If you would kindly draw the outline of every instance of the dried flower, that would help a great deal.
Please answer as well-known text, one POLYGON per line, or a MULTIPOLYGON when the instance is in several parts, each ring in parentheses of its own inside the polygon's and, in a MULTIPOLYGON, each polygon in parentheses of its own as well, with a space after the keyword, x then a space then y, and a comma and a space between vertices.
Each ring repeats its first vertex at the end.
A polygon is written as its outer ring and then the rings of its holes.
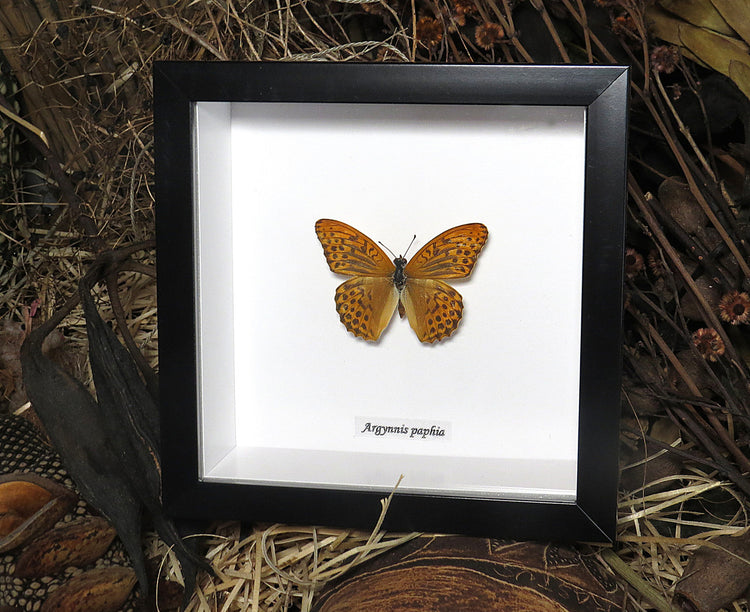
POLYGON ((723 296, 720 301, 719 306, 719 312, 722 319, 727 322, 733 325, 737 325, 750 322, 750 296, 745 292, 741 292, 734 290, 723 296))
POLYGON ((466 25, 466 17, 477 13, 477 8, 475 3, 471 0, 453 0, 453 15, 454 19, 458 25, 462 26, 466 25))
POLYGON ((654 48, 650 55, 650 60, 654 71, 661 73, 670 74, 674 71, 679 60, 679 54, 677 50, 674 46, 660 45, 654 48))
POLYGON ((440 21, 432 17, 425 16, 419 19, 416 24, 416 40, 431 49, 435 47, 442 41, 443 35, 443 27, 440 21))
POLYGON ((640 38, 636 24, 632 17, 628 15, 620 15, 614 19, 612 26, 612 32, 616 35, 626 35, 632 37, 640 38))
POLYGON ((702 328, 693 333, 692 338, 693 343, 703 357, 711 361, 717 361, 719 356, 723 355, 725 351, 725 346, 723 341, 716 330, 711 328, 702 328))
POLYGON ((657 250, 653 249, 649 252, 647 259, 648 266, 652 274, 657 278, 665 276, 667 269, 663 260, 660 254, 657 250))
POLYGON ((502 40, 505 34, 504 30, 500 24, 490 22, 486 22, 476 27, 475 34, 475 40, 477 45, 489 51, 491 48, 502 40))
POLYGON ((379 2, 364 2, 360 4, 360 5, 365 12, 374 15, 386 15, 386 10, 384 5, 379 2))
POLYGON ((631 279, 638 275, 644 268, 644 258, 634 248, 627 248, 625 254, 625 273, 627 278, 631 279))

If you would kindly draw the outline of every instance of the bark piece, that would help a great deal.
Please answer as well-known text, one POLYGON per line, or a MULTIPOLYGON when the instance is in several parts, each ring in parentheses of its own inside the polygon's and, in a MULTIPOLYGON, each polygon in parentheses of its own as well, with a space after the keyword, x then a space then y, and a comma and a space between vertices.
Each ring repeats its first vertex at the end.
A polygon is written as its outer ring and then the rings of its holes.
POLYGON ((712 540, 712 543, 722 548, 705 547, 698 550, 688 564, 683 577, 677 585, 675 591, 676 599, 684 609, 693 612, 715 612, 741 597, 750 584, 750 567, 746 560, 750 558, 750 532, 739 536, 720 536, 712 540))

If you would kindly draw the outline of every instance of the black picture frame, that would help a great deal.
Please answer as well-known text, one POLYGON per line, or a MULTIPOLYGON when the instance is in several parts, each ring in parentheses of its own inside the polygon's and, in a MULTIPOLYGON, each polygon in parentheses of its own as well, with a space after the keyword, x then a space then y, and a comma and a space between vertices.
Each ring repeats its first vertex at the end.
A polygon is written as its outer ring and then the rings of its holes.
POLYGON ((201 475, 199 452, 202 405, 197 373, 201 366, 197 306, 199 258, 197 246, 195 109, 198 102, 463 105, 581 107, 585 110, 585 156, 582 242, 578 439, 575 499, 571 501, 512 499, 466 494, 396 493, 383 527, 395 531, 426 531, 524 539, 612 542, 615 538, 618 473, 617 449, 620 406, 621 339, 628 92, 628 68, 620 66, 456 65, 300 63, 158 62, 154 64, 154 107, 162 471, 164 504, 169 514, 184 518, 237 519, 372 528, 380 513, 383 490, 206 481, 201 475))

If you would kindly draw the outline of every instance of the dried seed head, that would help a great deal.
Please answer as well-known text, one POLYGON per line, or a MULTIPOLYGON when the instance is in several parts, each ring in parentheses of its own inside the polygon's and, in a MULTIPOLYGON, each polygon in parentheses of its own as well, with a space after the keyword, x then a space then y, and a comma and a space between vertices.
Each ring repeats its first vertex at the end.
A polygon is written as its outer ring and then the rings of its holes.
POLYGON ((710 361, 717 361, 720 356, 724 354, 725 350, 725 346, 723 341, 716 330, 711 328, 702 328, 693 333, 692 338, 693 343, 703 357, 710 361))
POLYGON ((650 55, 650 59, 653 70, 660 73, 671 74, 675 69, 679 60, 679 54, 677 50, 674 46, 661 45, 654 47, 650 55))
POLYGON ((613 20, 612 27, 612 31, 616 36, 625 35, 626 37, 641 39, 635 22, 630 15, 620 15, 613 20))
POLYGON ((665 276, 667 272, 667 269, 664 262, 659 253, 656 249, 652 249, 649 253, 647 259, 649 269, 654 276, 658 278, 665 276))
POLYGON ((643 271, 644 267, 644 258, 634 248, 627 248, 625 254, 625 273, 628 279, 632 279, 643 271))
POLYGON ((502 41, 505 34, 504 29, 498 23, 486 22, 476 27, 475 33, 475 40, 477 45, 489 51, 493 46, 502 41))
POLYGON ((750 297, 748 293, 735 290, 723 296, 719 304, 719 314, 723 320, 733 325, 737 325, 750 322, 750 297))
POLYGON ((477 8, 475 3, 471 0, 453 0, 453 16, 456 23, 461 26, 466 25, 466 17, 477 13, 477 8))
POLYGON ((443 35, 443 27, 440 21, 432 17, 425 16, 419 19, 416 24, 416 40, 430 49, 434 48, 442 41, 443 35))

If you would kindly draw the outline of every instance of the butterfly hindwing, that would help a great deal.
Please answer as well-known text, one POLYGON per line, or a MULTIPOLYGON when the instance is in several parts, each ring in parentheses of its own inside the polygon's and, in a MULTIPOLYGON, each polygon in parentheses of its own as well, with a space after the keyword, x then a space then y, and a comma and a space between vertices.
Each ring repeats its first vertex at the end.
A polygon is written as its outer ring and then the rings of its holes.
POLYGON ((335 297, 336 309, 344 326, 352 333, 367 340, 376 341, 390 322, 399 300, 398 292, 390 277, 373 277, 359 276, 347 280, 337 288, 335 297))
POLYGON ((316 233, 323 247, 325 256, 331 270, 336 273, 351 276, 361 276, 376 277, 383 276, 390 277, 395 269, 394 264, 377 244, 361 232, 343 222, 327 219, 319 219, 315 225, 316 233))
POLYGON ((423 246, 407 264, 404 270, 407 278, 438 279, 464 278, 469 276, 488 237, 488 231, 485 225, 480 223, 472 223, 458 226, 450 229, 438 235, 423 246))
POLYGON ((431 343, 449 336, 455 331, 462 317, 463 305, 462 298, 459 292, 445 282, 435 279, 419 279, 409 278, 401 295, 401 300, 409 322, 421 342, 431 343))

